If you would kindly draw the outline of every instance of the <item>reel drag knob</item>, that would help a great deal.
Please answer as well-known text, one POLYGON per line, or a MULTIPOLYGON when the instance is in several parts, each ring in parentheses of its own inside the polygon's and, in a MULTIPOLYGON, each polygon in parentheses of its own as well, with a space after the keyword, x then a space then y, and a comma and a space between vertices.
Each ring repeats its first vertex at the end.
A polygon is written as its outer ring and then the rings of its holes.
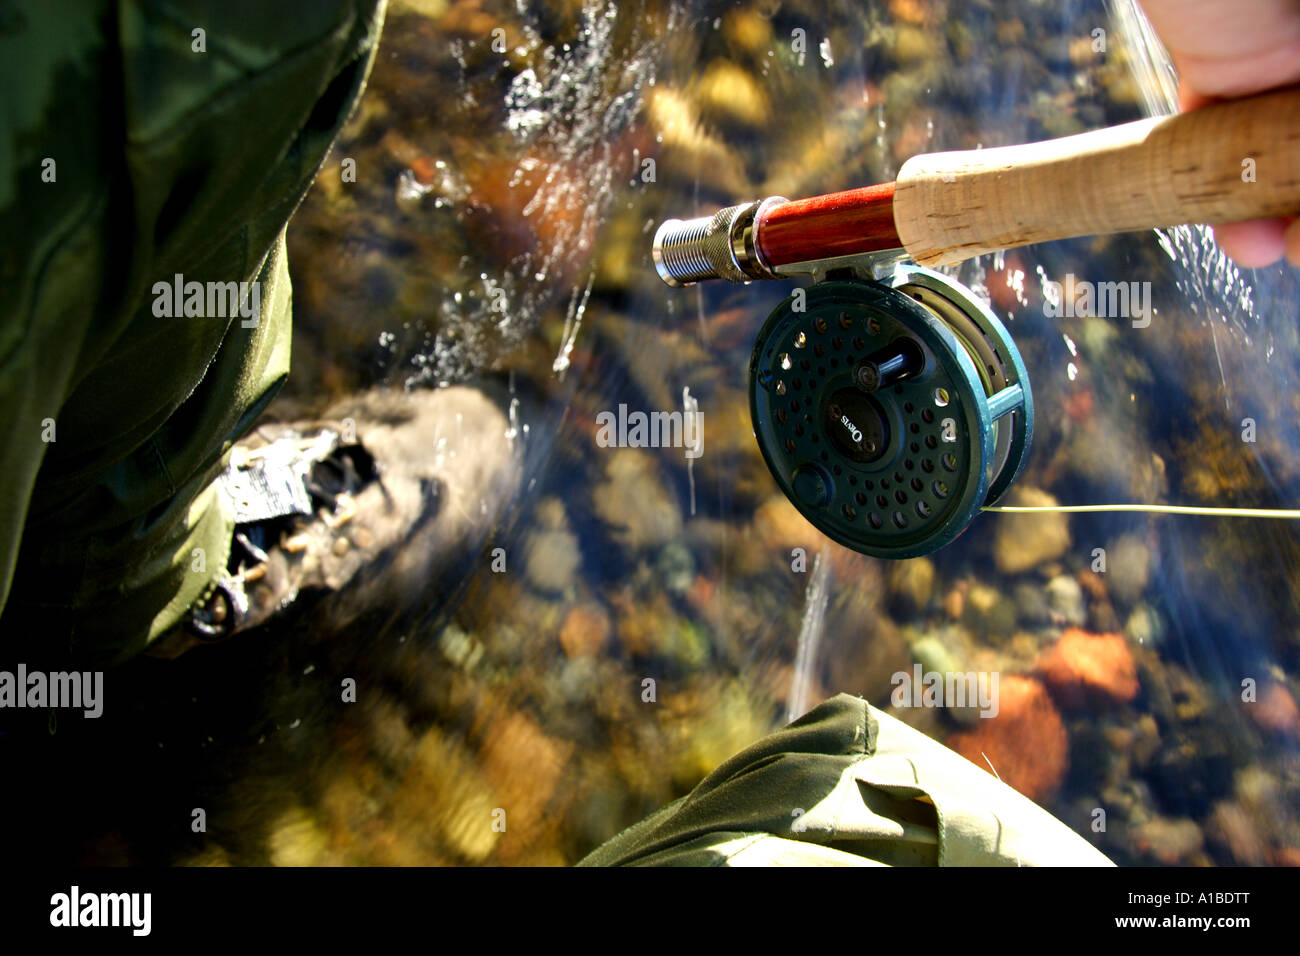
POLYGON ((962 532, 985 505, 994 503, 1014 481, 1024 463, 1032 432, 1032 398, 1023 361, 1002 324, 972 293, 944 275, 913 265, 900 265, 886 283, 852 279, 821 282, 806 290, 803 310, 795 312, 793 295, 771 313, 759 334, 750 362, 750 406, 759 449, 778 484, 808 521, 832 539, 861 553, 888 558, 907 558, 934 552, 962 532))

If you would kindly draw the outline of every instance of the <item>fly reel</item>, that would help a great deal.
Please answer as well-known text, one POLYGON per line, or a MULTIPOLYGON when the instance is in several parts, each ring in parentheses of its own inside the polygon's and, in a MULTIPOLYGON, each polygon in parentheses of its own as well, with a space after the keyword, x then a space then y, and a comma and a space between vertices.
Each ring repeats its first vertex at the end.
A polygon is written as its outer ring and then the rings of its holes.
POLYGON ((984 506, 994 504, 1015 480, 1024 464, 1032 436, 1033 410, 1029 379, 1019 352, 1001 321, 964 286, 933 270, 904 262, 882 281, 849 278, 822 281, 789 297, 769 315, 759 335, 750 361, 750 404, 755 435, 764 458, 778 484, 803 515, 826 536, 858 552, 884 558, 906 558, 932 553, 959 536, 984 506))

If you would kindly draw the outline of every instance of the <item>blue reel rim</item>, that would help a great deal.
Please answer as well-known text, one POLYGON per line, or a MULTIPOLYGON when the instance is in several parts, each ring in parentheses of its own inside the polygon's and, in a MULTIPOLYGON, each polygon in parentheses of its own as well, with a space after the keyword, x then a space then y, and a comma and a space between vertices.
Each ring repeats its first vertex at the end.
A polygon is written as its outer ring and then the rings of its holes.
POLYGON ((897 265, 889 281, 890 287, 896 289, 905 285, 918 285, 944 296, 957 305, 988 340, 1003 362, 1002 369, 1009 385, 1018 383, 1022 390, 1022 404, 1013 413, 1012 431, 1007 463, 992 480, 984 506, 992 506, 1002 498, 1023 472, 1031 449, 1034 426, 1034 407, 1031 381, 1024 360, 1009 331, 991 308, 946 274, 911 262, 904 262, 897 265))

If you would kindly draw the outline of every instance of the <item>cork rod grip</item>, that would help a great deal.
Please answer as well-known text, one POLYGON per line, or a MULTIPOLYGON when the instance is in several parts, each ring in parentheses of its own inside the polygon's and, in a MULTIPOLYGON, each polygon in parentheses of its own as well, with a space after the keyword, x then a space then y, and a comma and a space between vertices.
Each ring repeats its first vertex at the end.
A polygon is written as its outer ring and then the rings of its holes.
POLYGON ((1182 113, 1033 144, 967 151, 925 154, 908 159, 899 173, 893 203, 895 226, 905 248, 919 264, 952 264, 983 253, 1051 240, 1201 222, 1210 223, 1300 214, 1300 86, 1182 113))

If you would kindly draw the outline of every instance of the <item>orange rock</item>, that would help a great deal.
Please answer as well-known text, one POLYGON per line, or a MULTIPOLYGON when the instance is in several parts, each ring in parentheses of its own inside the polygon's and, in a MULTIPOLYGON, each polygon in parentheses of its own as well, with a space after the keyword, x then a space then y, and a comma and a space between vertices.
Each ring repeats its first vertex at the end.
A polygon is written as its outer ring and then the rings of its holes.
POLYGON ((439 30, 447 34, 477 39, 490 33, 492 29, 500 25, 496 17, 482 9, 481 0, 466 0, 451 5, 437 20, 439 30))
MULTIPOLYGON (((597 202, 590 169, 583 166, 584 158, 568 159, 557 155, 558 149, 538 147, 522 162, 499 157, 462 165, 460 171, 469 187, 468 204, 477 214, 466 219, 467 235, 494 253, 499 263, 506 264, 525 254, 536 256, 535 267, 547 264, 550 282, 564 287, 591 259, 599 217, 591 212, 597 202)), ((630 155, 631 150, 622 151, 623 140, 610 143, 611 155, 630 155)))
POLYGON ((776 495, 763 502, 755 511, 753 523, 763 547, 779 551, 787 557, 793 547, 803 547, 812 554, 824 539, 784 495, 776 495))
POLYGON ((876 587, 881 574, 880 562, 829 541, 806 519, 784 495, 775 495, 759 505, 754 514, 752 528, 761 549, 789 569, 793 548, 800 547, 805 550, 807 565, 805 571, 811 575, 816 554, 824 547, 834 575, 840 580, 857 582, 855 586, 861 588, 876 587))
MULTIPOLYGON (((390 128, 383 136, 380 141, 380 145, 389 156, 403 166, 413 167, 423 159, 428 160, 432 164, 432 159, 425 154, 421 147, 403 135, 395 129, 390 128)), ((429 180, 421 179, 426 184, 429 180)), ((416 170, 418 178, 420 170, 416 170)))
POLYGON ((969 581, 960 581, 949 590, 943 597, 942 604, 945 613, 951 620, 960 620, 964 613, 967 593, 969 589, 969 581))
POLYGON ((561 627, 559 638, 566 655, 571 659, 587 656, 595 656, 603 649, 610 627, 609 615, 600 606, 590 605, 577 605, 569 611, 561 627))
POLYGON ((1094 402, 1091 388, 1084 387, 1073 391, 1068 394, 1064 404, 1067 417, 1076 422, 1083 422, 1092 418, 1094 411, 1094 402))
POLYGON ((1300 731, 1300 710, 1291 694, 1283 684, 1276 682, 1270 682, 1264 687, 1255 703, 1245 705, 1250 716, 1259 727, 1268 732, 1281 735, 1294 736, 1300 731))
POLYGON ((895 19, 912 24, 922 25, 932 21, 929 10, 926 5, 916 0, 890 0, 889 7, 890 13, 895 19))
POLYGON ((1074 576, 1092 601, 1102 601, 1108 597, 1107 590, 1101 575, 1093 571, 1089 568, 1080 569, 1074 576))
POLYGON ((1099 696, 1117 702, 1125 702, 1133 699, 1139 691, 1136 664, 1125 637, 1119 634, 1091 634, 1078 628, 1068 628, 1055 645, 1040 655, 1037 670, 1063 706, 1078 706, 1089 696, 1099 696))
POLYGON ((1130 838, 1135 849, 1141 854, 1165 866, 1194 865, 1203 858, 1204 837, 1198 824, 1192 819, 1155 817, 1133 827, 1130 838))
POLYGON ((658 653, 670 632, 677 624, 673 611, 664 592, 657 592, 645 602, 625 593, 615 594, 610 600, 615 618, 615 635, 624 653, 636 657, 650 657, 658 653))
POLYGON ((1052 794, 1061 783, 1068 767, 1068 737, 1061 718, 1044 686, 1032 677, 1004 676, 1000 681, 998 698, 999 710, 996 717, 978 719, 973 730, 952 735, 947 742, 949 747, 980 767, 987 769, 990 763, 1002 781, 1032 800, 1040 801, 1052 794))
POLYGON ((1036 286, 1032 270, 1027 270, 1021 257, 1015 251, 1005 254, 1003 270, 990 270, 986 282, 990 302, 996 312, 1003 317, 1023 307, 1021 298, 1033 306, 1034 300, 1031 296, 1031 283, 1036 286))
POLYGON ((892 140, 893 158, 900 164, 915 155, 931 151, 932 128, 917 115, 904 121, 901 127, 895 134, 892 140))
POLYGON ((544 822, 550 813, 560 814, 569 795, 563 786, 575 744, 548 736, 538 724, 524 712, 507 710, 504 704, 494 701, 474 718, 480 741, 478 764, 494 801, 494 809, 504 810, 507 829, 500 832, 495 861, 505 863, 518 859, 514 855, 552 838, 544 822))
POLYGON ((1300 848, 1288 847, 1275 848, 1272 852, 1272 865, 1277 866, 1300 867, 1300 848))
POLYGON ((717 579, 702 574, 696 576, 685 595, 687 601, 694 610, 703 613, 714 607, 716 600, 718 585, 717 579))
POLYGON ((409 165, 417 180, 427 186, 434 183, 437 173, 436 161, 429 155, 420 155, 409 165))

